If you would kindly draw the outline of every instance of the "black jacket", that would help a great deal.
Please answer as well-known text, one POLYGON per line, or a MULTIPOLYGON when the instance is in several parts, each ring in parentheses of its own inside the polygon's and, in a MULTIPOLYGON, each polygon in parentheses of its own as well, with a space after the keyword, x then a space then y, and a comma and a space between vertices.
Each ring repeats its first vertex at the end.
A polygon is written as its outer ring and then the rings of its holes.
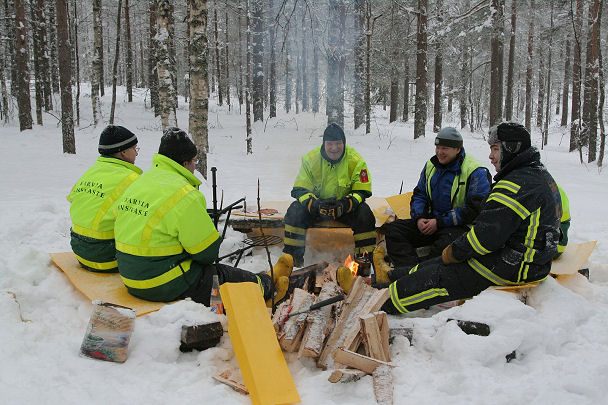
POLYGON ((516 156, 496 174, 490 194, 484 203, 472 229, 454 242, 452 248, 453 256, 459 260, 466 260, 468 265, 495 284, 502 285, 519 284, 544 279, 549 273, 552 259, 557 251, 557 243, 559 239, 559 224, 562 211, 558 188, 552 176, 540 162, 540 153, 532 146, 516 156))

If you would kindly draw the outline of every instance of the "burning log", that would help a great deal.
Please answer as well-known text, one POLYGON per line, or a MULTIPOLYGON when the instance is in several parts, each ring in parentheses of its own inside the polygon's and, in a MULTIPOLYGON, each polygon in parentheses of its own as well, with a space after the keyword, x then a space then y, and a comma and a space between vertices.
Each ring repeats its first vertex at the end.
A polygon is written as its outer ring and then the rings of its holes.
MULTIPOLYGON (((299 356, 310 357, 316 358, 320 356, 325 339, 333 327, 334 323, 332 316, 332 306, 327 306, 310 313, 308 317, 308 327, 304 336, 300 349, 299 356)), ((337 283, 331 282, 324 283, 316 302, 322 301, 337 295, 341 292, 337 283)))

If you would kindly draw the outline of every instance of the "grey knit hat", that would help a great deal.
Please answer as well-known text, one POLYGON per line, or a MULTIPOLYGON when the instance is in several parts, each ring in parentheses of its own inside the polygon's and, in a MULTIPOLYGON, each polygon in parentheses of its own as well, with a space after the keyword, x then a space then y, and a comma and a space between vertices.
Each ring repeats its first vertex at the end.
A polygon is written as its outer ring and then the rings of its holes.
POLYGON ((439 132, 435 140, 435 145, 441 146, 445 146, 455 148, 463 148, 463 139, 460 133, 456 128, 452 127, 443 127, 439 132))

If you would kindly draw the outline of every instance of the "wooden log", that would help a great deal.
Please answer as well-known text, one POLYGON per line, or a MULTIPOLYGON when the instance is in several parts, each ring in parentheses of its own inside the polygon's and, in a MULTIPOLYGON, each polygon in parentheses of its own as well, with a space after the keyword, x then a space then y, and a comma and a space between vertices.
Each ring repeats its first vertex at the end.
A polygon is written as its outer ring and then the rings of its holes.
POLYGON ((324 369, 331 367, 333 363, 331 354, 339 347, 343 347, 347 349, 356 351, 361 342, 360 332, 361 326, 358 320, 359 317, 379 310, 389 295, 388 289, 377 290, 366 284, 362 277, 357 277, 345 301, 342 306, 342 310, 336 322, 336 325, 330 335, 325 346, 322 351, 317 363, 318 366, 324 369))
POLYGON ((384 321, 386 324, 386 313, 382 312, 371 313, 360 317, 361 329, 364 344, 370 357, 384 361, 390 361, 390 355, 388 351, 388 335, 382 336, 378 322, 378 318, 382 323, 383 319, 380 314, 380 313, 384 314, 384 321), (387 342, 383 342, 385 338, 387 342))
MULTIPOLYGON (((307 319, 308 327, 300 348, 299 356, 310 357, 316 358, 320 355, 326 338, 333 328, 334 318, 332 317, 333 305, 328 305, 310 313, 307 319)), ((330 282, 325 282, 315 303, 340 294, 340 288, 336 283, 330 282)))
POLYGON ((245 395, 249 395, 249 392, 246 388, 243 383, 236 380, 232 378, 232 374, 231 370, 227 370, 219 374, 213 375, 212 378, 219 382, 229 386, 238 392, 245 395))
POLYGON ((393 380, 392 376, 391 367, 384 365, 380 365, 372 373, 374 393, 377 404, 382 405, 393 405, 393 380))
POLYGON ((217 345, 220 341, 221 337, 223 334, 223 328, 220 322, 211 322, 211 323, 188 326, 190 325, 182 325, 181 336, 181 340, 179 350, 182 352, 189 352, 195 349, 201 351, 217 345))
POLYGON ((334 383, 346 383, 356 381, 368 374, 363 371, 355 369, 349 369, 343 368, 341 369, 334 369, 328 380, 328 381, 334 383))
MULTIPOLYGON (((294 352, 298 350, 302 338, 304 334, 308 313, 303 313, 287 319, 282 329, 283 333, 279 340, 280 345, 282 349, 288 352, 294 352)), ((301 289, 295 289, 291 303, 292 308, 291 312, 295 312, 309 308, 313 304, 315 296, 301 289)))
POLYGON ((365 372, 368 374, 372 374, 376 368, 382 365, 393 367, 393 365, 387 362, 382 361, 366 356, 360 354, 350 350, 340 347, 332 355, 336 363, 339 363, 365 372))

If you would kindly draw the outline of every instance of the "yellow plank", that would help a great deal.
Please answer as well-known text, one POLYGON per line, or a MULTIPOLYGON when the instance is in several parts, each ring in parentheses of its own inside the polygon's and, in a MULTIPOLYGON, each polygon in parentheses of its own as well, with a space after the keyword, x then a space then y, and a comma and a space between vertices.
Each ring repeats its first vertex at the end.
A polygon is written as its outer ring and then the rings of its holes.
POLYGON ((156 311, 166 304, 162 302, 152 302, 139 299, 129 294, 118 273, 99 273, 88 271, 82 268, 76 258, 73 252, 50 253, 51 260, 68 278, 75 288, 85 295, 91 301, 98 300, 128 307, 136 310, 137 316, 139 316, 156 311))
POLYGON ((388 197, 386 199, 393 211, 399 219, 410 219, 410 204, 411 198, 413 194, 411 191, 407 193, 388 197))
POLYGON ((234 348, 246 388, 254 405, 262 405, 300 403, 300 399, 276 336, 269 314, 262 297, 259 286, 253 283, 226 283, 220 286, 220 292, 225 305, 228 319, 228 332, 234 348))
POLYGON ((552 262, 550 274, 556 275, 575 274, 585 265, 596 245, 597 241, 588 241, 583 243, 567 245, 563 254, 557 259, 552 262))

